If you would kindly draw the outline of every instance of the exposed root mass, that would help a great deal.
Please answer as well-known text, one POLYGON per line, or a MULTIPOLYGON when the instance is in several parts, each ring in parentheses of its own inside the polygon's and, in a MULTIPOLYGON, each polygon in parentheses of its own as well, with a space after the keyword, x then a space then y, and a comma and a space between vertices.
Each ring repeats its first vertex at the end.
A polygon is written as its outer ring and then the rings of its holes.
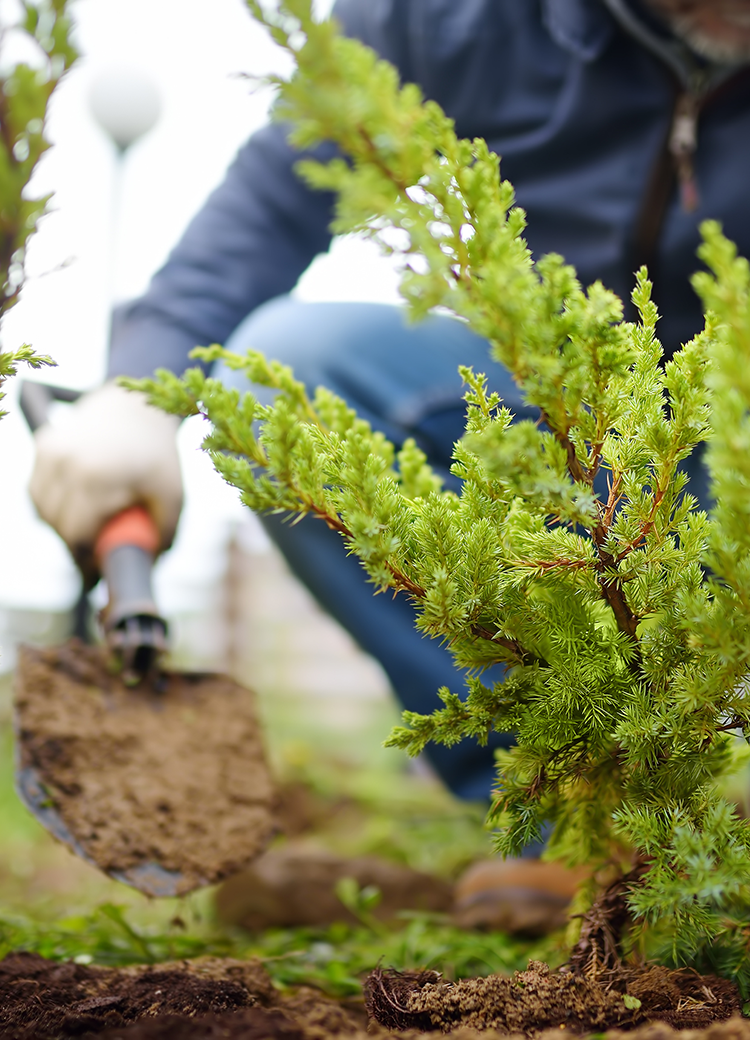
POLYGON ((618 985, 568 971, 551 972, 545 963, 531 961, 527 970, 508 978, 498 975, 446 983, 434 972, 405 973, 377 970, 371 974, 366 983, 366 1000, 369 1013, 386 1029, 449 1032, 461 1027, 532 1036, 553 1028, 579 1035, 602 1032, 611 1028, 629 1029, 655 1018, 680 1028, 701 1028, 740 1012, 740 1002, 735 986, 725 980, 703 977, 688 971, 670 971, 659 966, 621 976, 618 985))

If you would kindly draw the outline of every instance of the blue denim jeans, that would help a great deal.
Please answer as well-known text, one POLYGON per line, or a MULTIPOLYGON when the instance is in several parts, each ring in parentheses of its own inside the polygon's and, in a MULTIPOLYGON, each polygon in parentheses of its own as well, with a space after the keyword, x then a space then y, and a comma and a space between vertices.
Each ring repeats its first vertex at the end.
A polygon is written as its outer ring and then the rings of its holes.
MULTIPOLYGON (((465 409, 458 365, 463 364, 488 373, 490 383, 518 419, 539 417, 536 411, 525 406, 510 373, 489 358, 488 344, 455 318, 432 315, 419 324, 409 324, 404 310, 390 305, 359 303, 303 303, 285 296, 270 301, 252 313, 235 331, 225 346, 239 354, 251 347, 292 366, 296 376, 311 389, 326 385, 397 445, 412 436, 425 452, 431 465, 445 477, 447 486, 457 486, 448 472, 453 444, 463 434, 465 409)), ((357 559, 344 553, 340 536, 312 517, 292 526, 273 516, 261 519, 293 570, 321 604, 384 669, 403 707, 426 715, 441 705, 436 692, 442 685, 461 695, 465 678, 441 642, 421 635, 414 626, 414 609, 405 597, 375 596, 357 559)), ((486 748, 467 740, 454 747, 428 746, 427 757, 446 785, 461 799, 487 801, 494 778, 494 749, 512 745, 512 734, 494 734, 486 748)), ((226 385, 248 388, 243 376, 219 364, 214 371, 226 385)), ((485 676, 487 683, 503 677, 499 667, 485 676)))

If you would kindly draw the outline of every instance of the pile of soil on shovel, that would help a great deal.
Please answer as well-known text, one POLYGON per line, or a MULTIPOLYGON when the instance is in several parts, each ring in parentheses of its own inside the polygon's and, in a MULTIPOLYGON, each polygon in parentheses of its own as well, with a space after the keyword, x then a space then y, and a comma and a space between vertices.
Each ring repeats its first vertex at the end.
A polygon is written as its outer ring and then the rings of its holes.
POLYGON ((597 1034, 615 1040, 750 1040, 750 1022, 739 1017, 739 999, 732 985, 722 980, 654 967, 632 976, 627 988, 633 999, 638 992, 641 1008, 626 1007, 623 991, 608 990, 589 979, 553 972, 536 961, 510 979, 497 976, 444 984, 434 972, 410 973, 374 972, 366 985, 369 1011, 380 998, 389 1006, 390 1022, 380 1014, 368 1024, 362 1000, 336 1001, 308 988, 289 995, 277 992, 260 962, 207 958, 155 966, 114 969, 50 962, 35 954, 15 953, 0 961, 0 1037, 9 1040, 217 1040, 324 1040, 331 1038, 410 1040, 436 1031, 453 1040, 519 1040, 523 1037, 558 1040, 563 1029, 569 1035, 597 1034), (678 1033, 674 1027, 687 1027, 690 1031, 678 1033))
POLYGON ((262 743, 253 694, 224 676, 169 673, 130 688, 108 669, 105 651, 73 640, 61 647, 41 650, 21 649, 15 692, 20 775, 42 792, 37 811, 43 816, 46 803, 66 827, 77 851, 104 871, 128 882, 154 864, 169 874, 170 894, 181 894, 237 873, 258 856, 275 832, 273 786, 262 743))

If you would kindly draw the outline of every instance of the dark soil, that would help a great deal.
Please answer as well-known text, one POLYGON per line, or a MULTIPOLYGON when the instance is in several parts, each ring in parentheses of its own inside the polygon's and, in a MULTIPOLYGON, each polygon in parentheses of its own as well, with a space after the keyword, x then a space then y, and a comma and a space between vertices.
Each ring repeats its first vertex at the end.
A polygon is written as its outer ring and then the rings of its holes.
POLYGON ((211 961, 190 965, 164 965, 157 968, 111 969, 48 961, 35 954, 15 953, 0 962, 0 1036, 45 1040, 49 1038, 96 1035, 111 1027, 118 1028, 145 1016, 189 1015, 232 1011, 247 1007, 269 1005, 274 993, 265 972, 255 963, 223 962, 219 972, 211 961))
POLYGON ((155 1038, 272 1037, 307 1040, 345 1034, 349 1036, 366 1031, 366 1015, 361 1001, 348 1005, 326 999, 313 990, 301 990, 285 1000, 275 989, 260 962, 207 958, 156 966, 115 969, 51 962, 35 954, 15 953, 0 961, 0 1037, 4 1040, 65 1040, 72 1037, 141 1040, 155 1038))
POLYGON ((36 779, 45 799, 67 828, 76 850, 104 871, 154 894, 181 894, 237 873, 257 857, 275 831, 273 786, 266 762, 252 693, 223 676, 170 673, 131 689, 109 672, 104 651, 73 641, 60 648, 42 650, 22 649, 16 683, 16 715, 21 768, 36 779), (138 880, 154 864, 168 873, 169 892, 152 891, 138 880))
POLYGON ((308 988, 286 996, 276 990, 259 962, 203 958, 195 961, 125 969, 112 969, 51 962, 35 954, 15 953, 0 961, 0 1039, 13 1040, 217 1040, 323 1040, 328 1038, 414 1040, 426 1031, 443 1033, 452 1040, 519 1040, 525 1036, 559 1040, 561 1029, 571 1034, 599 1033, 615 1026, 628 1032, 606 1034, 612 1040, 750 1040, 750 1022, 740 1019, 737 992, 725 981, 655 967, 630 978, 626 991, 643 1002, 640 1009, 627 1009, 621 990, 605 989, 588 979, 554 972, 535 962, 509 980, 498 976, 444 984, 434 972, 415 973, 375 972, 368 982, 368 1003, 372 1011, 381 1000, 389 1007, 368 1025, 362 1000, 336 1001, 308 988), (668 1023, 692 1030, 677 1034, 668 1023))

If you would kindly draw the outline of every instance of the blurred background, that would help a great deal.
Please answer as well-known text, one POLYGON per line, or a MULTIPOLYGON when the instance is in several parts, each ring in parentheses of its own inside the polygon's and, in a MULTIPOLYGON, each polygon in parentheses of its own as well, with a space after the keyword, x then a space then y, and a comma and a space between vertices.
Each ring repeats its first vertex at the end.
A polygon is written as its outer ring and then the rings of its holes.
MULTIPOLYGON (((286 58, 251 21, 242 0, 80 0, 73 6, 80 59, 53 98, 47 133, 54 145, 44 158, 33 186, 36 193, 54 193, 51 208, 29 250, 28 277, 21 301, 4 324, 3 339, 8 348, 26 342, 57 360, 58 368, 39 373, 36 378, 80 391, 103 381, 111 304, 139 295, 246 138, 266 120, 270 96, 246 77, 284 69, 286 58), (128 135, 146 129, 129 147, 120 150, 106 128, 128 135)), ((155 596, 171 624, 175 656, 190 667, 250 669, 254 684, 299 684, 301 672, 310 686, 331 689, 341 684, 381 696, 385 681, 374 663, 359 660, 345 637, 320 617, 302 591, 291 586, 262 531, 199 453, 200 421, 184 424, 179 441, 188 497, 176 544, 158 565, 155 596), (325 671, 324 660, 342 656, 347 659, 345 673, 325 671), (312 627, 298 624, 298 612, 311 616, 312 627), (298 631, 294 653, 288 653, 292 630, 298 631), (282 664, 292 670, 288 678, 277 673, 282 664)), ((0 576, 0 675, 12 671, 17 642, 57 642, 70 630, 70 611, 79 593, 79 577, 61 540, 36 518, 26 492, 33 456, 32 439, 17 405, 18 379, 9 385, 9 415, 2 425, 0 539, 14 551, 4 554, 0 576)), ((386 260, 362 241, 344 240, 313 264, 295 291, 306 299, 397 300, 396 277, 386 260)), ((64 423, 66 405, 56 404, 52 419, 64 423)), ((326 12, 333 0, 321 0, 321 12, 326 12)))
MULTIPOLYGON (((70 635, 81 582, 63 542, 37 518, 26 491, 33 460, 33 442, 17 401, 21 379, 34 378, 79 391, 96 387, 104 378, 111 305, 140 294, 249 134, 265 122, 271 97, 247 78, 284 68, 285 58, 252 22, 242 0, 78 0, 73 6, 80 59, 53 97, 47 130, 53 145, 43 159, 32 187, 36 194, 54 193, 50 212, 31 244, 23 297, 2 327, 3 346, 9 350, 26 341, 57 360, 57 368, 20 376, 6 385, 8 414, 0 426, 0 545, 0 748, 0 939, 11 934, 7 909, 41 915, 46 929, 62 910, 124 900, 147 917, 158 912, 143 898, 104 878, 54 842, 22 807, 12 791, 12 675, 18 643, 55 644, 70 635), (132 134, 145 131, 124 151, 106 130, 132 134)), ((457 806, 420 768, 407 770, 404 755, 380 746, 397 716, 384 674, 293 580, 261 528, 200 452, 201 422, 190 420, 182 426, 179 441, 187 499, 174 547, 158 563, 155 584, 157 604, 169 623, 174 663, 185 668, 226 670, 257 691, 272 759, 282 780, 302 783, 336 806, 345 794, 366 810, 338 821, 327 841, 342 852, 381 852, 416 866, 452 872, 487 845, 478 817, 457 806)), ((346 238, 314 262, 295 290, 304 299, 398 302, 396 274, 387 261, 365 242, 346 238)), ((51 421, 64 423, 67 404, 53 404, 51 421)), ((0 0, 0 18, 7 23, 14 0, 0 0)))

